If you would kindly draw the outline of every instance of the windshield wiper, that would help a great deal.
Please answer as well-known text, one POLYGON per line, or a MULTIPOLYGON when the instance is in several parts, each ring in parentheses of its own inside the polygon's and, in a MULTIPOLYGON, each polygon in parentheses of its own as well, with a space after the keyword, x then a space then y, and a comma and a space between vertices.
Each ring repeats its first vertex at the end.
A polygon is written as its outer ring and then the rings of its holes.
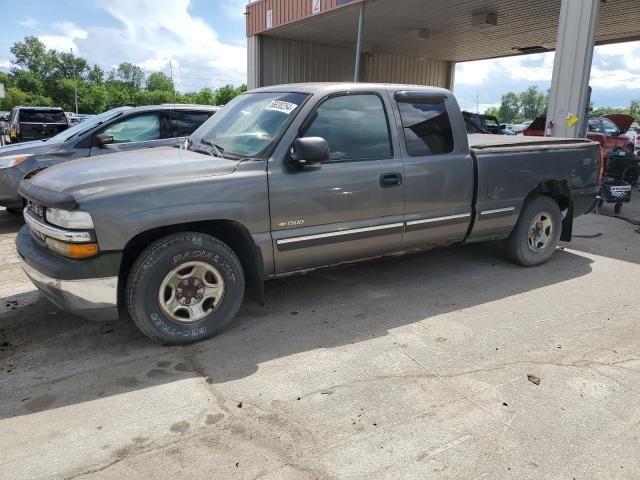
POLYGON ((206 138, 202 138, 201 140, 200 138, 200 144, 201 143, 210 147, 211 147, 214 153, 214 156, 220 157, 220 158, 224 159, 223 153, 224 149, 224 148, 210 140, 206 138))

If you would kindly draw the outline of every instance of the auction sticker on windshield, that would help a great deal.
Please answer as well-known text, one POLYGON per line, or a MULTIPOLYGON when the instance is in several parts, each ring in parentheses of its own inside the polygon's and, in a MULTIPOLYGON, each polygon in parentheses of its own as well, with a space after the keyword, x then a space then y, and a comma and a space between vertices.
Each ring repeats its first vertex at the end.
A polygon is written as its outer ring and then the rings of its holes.
POLYGON ((278 111, 286 114, 290 114, 298 105, 290 102, 278 100, 273 100, 269 102, 265 108, 265 110, 278 111))

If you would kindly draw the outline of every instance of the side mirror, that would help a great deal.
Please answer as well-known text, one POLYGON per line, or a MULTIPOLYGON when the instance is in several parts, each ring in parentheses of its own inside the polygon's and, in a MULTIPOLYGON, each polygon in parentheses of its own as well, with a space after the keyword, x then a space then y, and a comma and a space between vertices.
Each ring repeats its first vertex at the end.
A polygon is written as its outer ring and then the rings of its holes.
POLYGON ((321 137, 302 137, 295 140, 290 150, 290 162, 299 168, 310 165, 319 165, 328 162, 330 158, 329 153, 329 146, 325 139, 321 137))
POLYGON ((103 147, 106 145, 114 143, 114 140, 112 135, 104 134, 99 134, 95 136, 95 141, 99 146, 103 147))

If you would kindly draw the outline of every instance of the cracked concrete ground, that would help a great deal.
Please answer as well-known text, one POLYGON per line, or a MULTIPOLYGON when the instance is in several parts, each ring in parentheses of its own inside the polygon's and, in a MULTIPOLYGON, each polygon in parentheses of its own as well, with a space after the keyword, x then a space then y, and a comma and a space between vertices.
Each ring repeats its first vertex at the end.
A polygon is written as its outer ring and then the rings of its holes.
MULTIPOLYGON (((0 356, 0 478, 5 479, 117 479, 132 478, 241 479, 639 479, 640 474, 640 236, 631 223, 593 214, 577 220, 575 234, 604 233, 599 238, 576 238, 544 266, 527 270, 505 262, 497 245, 471 245, 327 270, 267 283, 267 307, 246 303, 240 316, 226 332, 211 340, 185 348, 162 347, 149 342, 127 321, 91 323, 59 311, 36 293, 15 262, 12 244, 20 220, 0 211, 0 356), (529 373, 542 379, 538 386, 527 379, 529 373)), ((623 213, 640 219, 640 191, 623 213)))

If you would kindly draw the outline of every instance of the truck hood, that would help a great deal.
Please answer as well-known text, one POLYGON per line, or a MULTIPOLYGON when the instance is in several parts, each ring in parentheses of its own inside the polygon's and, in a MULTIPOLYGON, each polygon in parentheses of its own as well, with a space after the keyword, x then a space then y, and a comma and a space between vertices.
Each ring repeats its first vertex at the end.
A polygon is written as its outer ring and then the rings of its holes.
POLYGON ((620 129, 621 133, 626 133, 629 129, 632 124, 635 120, 634 116, 623 114, 611 114, 603 116, 610 120, 620 129))
POLYGON ((37 154, 50 153, 59 150, 62 145, 61 143, 53 144, 40 140, 31 141, 0 147, 0 157, 11 155, 28 154, 37 154))
POLYGON ((85 196, 130 189, 137 189, 152 185, 165 184, 172 184, 191 179, 222 175, 232 173, 236 168, 239 161, 223 159, 174 147, 161 147, 96 156, 67 162, 50 167, 36 175, 29 182, 38 188, 63 193, 70 193, 77 200, 85 196))

